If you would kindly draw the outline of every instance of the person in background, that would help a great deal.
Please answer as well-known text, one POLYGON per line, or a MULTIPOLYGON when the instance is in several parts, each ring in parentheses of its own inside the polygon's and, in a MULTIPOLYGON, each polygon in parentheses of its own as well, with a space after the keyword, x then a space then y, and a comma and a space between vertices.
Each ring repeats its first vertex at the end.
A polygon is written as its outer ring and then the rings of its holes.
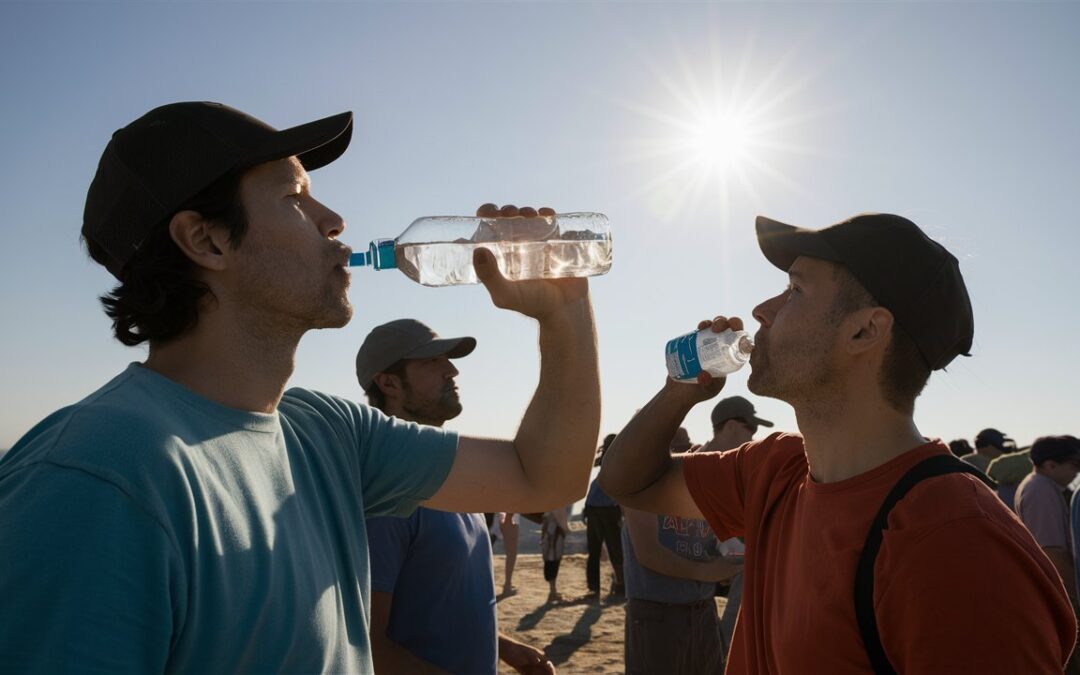
POLYGON ((986 472, 989 477, 997 483, 996 492, 1005 504, 1015 512, 1015 496, 1020 482, 1033 471, 1034 467, 1030 457, 1030 446, 1004 454, 991 461, 986 472))
MULTIPOLYGON (((1016 492, 1016 512, 1058 571, 1067 591, 1075 612, 1078 608, 1077 599, 1076 568, 1074 554, 1073 530, 1070 525, 1069 486, 1080 471, 1080 440, 1072 436, 1042 436, 1032 443, 1030 454, 1034 469, 1020 484, 1016 492)), ((1075 649, 1064 671, 1072 675, 1080 673, 1080 655, 1075 649)))
POLYGON ((965 439, 954 439, 948 443, 950 450, 956 457, 961 458, 974 452, 974 451, 969 442, 965 439))
MULTIPOLYGON (((378 673, 495 673, 497 659, 525 674, 554 672, 543 652, 497 632, 491 546, 482 514, 448 512, 419 507, 409 517, 375 517, 367 520, 371 570, 371 616, 370 631, 374 668, 378 673)), ((452 360, 468 356, 477 346, 473 337, 440 338, 431 328, 413 319, 402 319, 376 326, 366 337, 356 356, 356 376, 372 407, 398 419, 439 428, 460 414, 463 408, 454 378, 459 374, 452 360)))
POLYGON ((563 599, 557 588, 557 580, 564 551, 566 537, 569 533, 568 514, 569 506, 555 510, 542 513, 540 535, 544 578, 549 584, 548 604, 559 602, 563 599))
POLYGON ((985 474, 991 461, 1001 456, 1005 452, 1006 444, 1013 441, 996 429, 988 428, 979 432, 974 439, 975 451, 961 457, 961 459, 976 467, 985 474))
MULTIPOLYGON (((595 479, 590 485, 586 498, 583 513, 585 519, 588 551, 586 566, 586 580, 587 590, 590 595, 599 597, 601 585, 601 552, 605 546, 613 569, 612 594, 623 594, 625 590, 623 575, 623 555, 621 538, 622 516, 619 506, 605 494, 595 479)), ((615 438, 615 434, 610 434, 605 437, 593 466, 600 466, 607 449, 615 438)))
POLYGON ((504 545, 504 582, 501 596, 506 597, 514 595, 517 591, 516 587, 512 584, 513 575, 517 560, 520 531, 519 523, 520 515, 516 513, 501 512, 496 514, 497 526, 504 545))
MULTIPOLYGON (((759 427, 772 428, 774 423, 757 417, 754 405, 748 400, 739 396, 731 396, 720 400, 714 407, 711 414, 713 437, 699 452, 722 452, 736 448, 752 440, 759 427)), ((725 607, 720 620, 720 627, 725 657, 731 644, 741 602, 744 575, 740 572, 730 579, 725 607)), ((719 543, 721 547, 737 551, 744 551, 745 547, 741 539, 731 538, 719 543)))
MULTIPOLYGON (((716 582, 728 580, 741 570, 741 565, 726 560, 720 553, 718 540, 705 520, 661 515, 625 508, 625 526, 622 534, 627 598, 624 647, 625 671, 628 675, 675 675, 722 674, 724 669, 724 645, 714 595, 716 582)), ((691 446, 685 429, 679 428, 670 446, 684 451, 691 446)))

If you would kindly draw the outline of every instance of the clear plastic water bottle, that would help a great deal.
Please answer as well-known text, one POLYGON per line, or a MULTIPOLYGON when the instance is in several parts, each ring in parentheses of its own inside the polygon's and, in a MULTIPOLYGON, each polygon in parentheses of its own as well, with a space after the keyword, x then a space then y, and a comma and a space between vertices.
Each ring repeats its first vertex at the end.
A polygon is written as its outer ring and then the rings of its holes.
POLYGON ((670 377, 677 381, 694 382, 700 372, 705 371, 716 377, 722 377, 736 371, 748 362, 753 348, 753 339, 747 331, 737 331, 727 330, 717 333, 707 328, 680 336, 668 342, 665 349, 667 369, 670 377))
POLYGON ((594 276, 606 273, 612 264, 612 238, 610 222, 604 214, 583 212, 549 216, 479 217, 442 216, 417 218, 397 239, 374 240, 366 252, 354 253, 350 261, 350 266, 371 266, 377 270, 397 268, 409 278, 425 286, 441 286, 478 283, 471 257, 475 249, 481 247, 491 250, 503 275, 512 280, 594 276))

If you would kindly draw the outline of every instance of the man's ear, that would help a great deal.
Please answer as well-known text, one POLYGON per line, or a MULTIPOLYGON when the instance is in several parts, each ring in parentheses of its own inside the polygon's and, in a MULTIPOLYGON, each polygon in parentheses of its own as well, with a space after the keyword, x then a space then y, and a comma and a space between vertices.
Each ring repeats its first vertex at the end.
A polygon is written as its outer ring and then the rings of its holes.
POLYGON ((848 333, 849 337, 847 348, 849 353, 853 355, 862 354, 877 348, 883 349, 889 342, 894 322, 894 318, 890 311, 882 307, 868 307, 852 313, 848 318, 850 322, 848 333))
POLYGON ((216 225, 194 210, 184 210, 174 215, 169 224, 169 231, 173 240, 185 255, 198 266, 206 269, 219 271, 227 268, 227 261, 225 253, 228 249, 228 234, 227 229, 216 225))
POLYGON ((401 396, 403 389, 403 384, 401 378, 397 375, 385 373, 379 373, 374 376, 373 381, 374 385, 379 388, 387 399, 395 398, 401 396))

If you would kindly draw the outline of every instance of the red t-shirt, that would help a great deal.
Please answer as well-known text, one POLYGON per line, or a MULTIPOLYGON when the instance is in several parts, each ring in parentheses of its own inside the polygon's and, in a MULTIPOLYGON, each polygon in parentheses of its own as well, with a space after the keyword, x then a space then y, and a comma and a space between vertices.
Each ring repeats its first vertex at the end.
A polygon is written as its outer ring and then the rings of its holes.
MULTIPOLYGON (((742 606, 728 662, 727 673, 822 674, 865 673, 871 671, 854 611, 854 574, 870 524, 891 488, 910 467, 930 456, 949 452, 939 441, 920 446, 868 472, 840 482, 823 484, 811 480, 800 435, 775 434, 726 453, 691 454, 684 458, 684 474, 691 495, 720 539, 745 536, 746 554, 742 606)), ((897 673, 1060 673, 1076 639, 1076 621, 1062 583, 1054 567, 1015 515, 977 477, 952 473, 920 482, 892 509, 876 563, 874 604, 883 648, 897 673)))

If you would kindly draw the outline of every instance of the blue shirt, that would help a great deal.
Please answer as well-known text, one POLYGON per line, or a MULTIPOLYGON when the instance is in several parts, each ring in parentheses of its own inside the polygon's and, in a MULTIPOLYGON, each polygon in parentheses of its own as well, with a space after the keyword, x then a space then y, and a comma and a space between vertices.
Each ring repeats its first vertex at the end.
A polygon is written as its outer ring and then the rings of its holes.
MULTIPOLYGON (((671 604, 688 604, 714 597, 716 582, 703 582, 660 574, 644 566, 638 561, 629 533, 629 526, 621 528, 624 553, 624 574, 627 597, 671 604)), ((691 561, 708 562, 720 557, 717 538, 705 520, 666 515, 657 515, 658 544, 691 561)))
POLYGON ((595 478, 590 485, 587 494, 585 502, 585 506, 590 507, 614 507, 618 504, 606 494, 599 485, 595 478))
POLYGON ((446 671, 471 675, 496 674, 497 668, 496 604, 491 546, 485 519, 481 515, 443 512, 420 507, 408 518, 372 518, 367 523, 371 556, 372 591, 393 593, 387 636, 414 654, 446 671))
POLYGON ((0 462, 0 665, 16 672, 372 672, 368 624, 369 574, 365 516, 393 513, 406 515, 438 489, 452 465, 456 444, 455 434, 393 420, 372 409, 342 399, 300 389, 287 391, 274 415, 225 408, 138 364, 134 364, 84 401, 52 414, 23 437, 0 462))

